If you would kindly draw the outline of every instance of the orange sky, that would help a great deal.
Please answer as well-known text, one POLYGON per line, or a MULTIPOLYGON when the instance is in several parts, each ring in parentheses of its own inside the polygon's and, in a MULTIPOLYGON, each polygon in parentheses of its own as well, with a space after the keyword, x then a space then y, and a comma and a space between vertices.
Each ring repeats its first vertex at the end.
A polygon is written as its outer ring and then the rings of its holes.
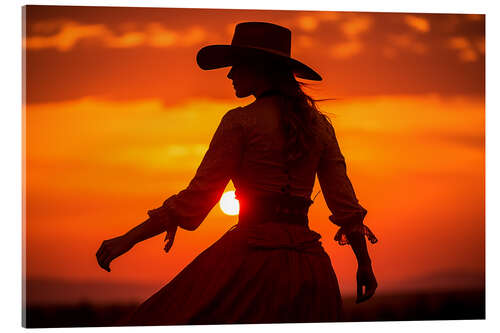
MULTIPOLYGON (((202 71, 195 63, 196 51, 205 44, 230 42, 235 23, 243 21, 267 21, 291 27, 293 36, 292 55, 319 70, 325 81, 313 84, 308 90, 315 98, 338 98, 320 104, 321 109, 332 116, 339 142, 348 164, 348 172, 361 204, 369 210, 365 221, 381 240, 370 249, 381 291, 439 287, 444 284, 476 286, 484 271, 484 15, 305 12, 299 11, 210 10, 28 6, 26 13, 26 96, 25 123, 27 275, 29 279, 59 279, 76 282, 88 281, 149 283, 160 287, 236 222, 238 218, 224 215, 217 206, 196 232, 180 231, 170 254, 164 254, 161 235, 138 246, 112 264, 112 274, 98 268, 94 255, 102 240, 122 234, 146 218, 146 212, 188 185, 223 114, 232 107, 250 103, 252 98, 236 99, 224 70, 202 71)), ((351 249, 333 244, 332 237, 338 228, 328 221, 329 213, 320 194, 310 212, 311 228, 320 232, 345 295, 354 291, 355 261, 351 249)))

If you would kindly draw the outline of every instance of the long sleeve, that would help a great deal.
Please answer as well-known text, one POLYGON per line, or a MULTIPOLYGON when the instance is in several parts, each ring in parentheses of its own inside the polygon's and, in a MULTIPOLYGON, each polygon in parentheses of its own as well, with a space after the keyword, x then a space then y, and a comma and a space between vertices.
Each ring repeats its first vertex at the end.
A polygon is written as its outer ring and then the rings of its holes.
POLYGON ((341 245, 348 244, 347 235, 352 232, 362 232, 373 243, 377 242, 377 238, 373 234, 363 223, 367 210, 359 204, 352 185, 347 175, 345 159, 340 150, 333 127, 329 125, 328 141, 321 156, 317 174, 324 197, 328 207, 333 214, 329 218, 333 223, 341 227, 336 234, 334 239, 341 245))
POLYGON ((215 204, 219 201, 223 191, 236 170, 240 161, 244 142, 243 137, 244 133, 242 124, 238 122, 237 109, 233 109, 226 113, 222 119, 211 141, 208 149, 194 177, 189 184, 187 188, 168 198, 161 207, 148 211, 149 218, 159 218, 164 220, 167 226, 176 228, 178 226, 187 230, 194 230, 201 224, 215 204))

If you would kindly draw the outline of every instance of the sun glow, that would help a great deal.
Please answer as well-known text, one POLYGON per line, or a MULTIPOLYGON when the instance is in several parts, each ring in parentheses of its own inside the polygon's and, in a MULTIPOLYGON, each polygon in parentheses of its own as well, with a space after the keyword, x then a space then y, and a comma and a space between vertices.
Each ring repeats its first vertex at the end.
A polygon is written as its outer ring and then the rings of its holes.
POLYGON ((239 202, 235 197, 235 191, 228 191, 223 194, 220 200, 220 207, 223 213, 224 213, 231 216, 238 215, 239 211, 239 202))

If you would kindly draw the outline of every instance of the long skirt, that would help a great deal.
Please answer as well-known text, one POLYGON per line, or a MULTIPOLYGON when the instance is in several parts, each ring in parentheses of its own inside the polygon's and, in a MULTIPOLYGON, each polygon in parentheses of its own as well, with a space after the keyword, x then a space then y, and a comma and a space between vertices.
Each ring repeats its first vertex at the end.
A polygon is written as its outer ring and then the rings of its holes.
POLYGON ((167 284, 143 303, 131 314, 120 320, 119 325, 158 325, 258 323, 331 322, 341 320, 342 302, 338 282, 329 257, 322 247, 319 234, 304 226, 275 223, 264 223, 258 225, 248 226, 236 225, 198 256, 167 284))

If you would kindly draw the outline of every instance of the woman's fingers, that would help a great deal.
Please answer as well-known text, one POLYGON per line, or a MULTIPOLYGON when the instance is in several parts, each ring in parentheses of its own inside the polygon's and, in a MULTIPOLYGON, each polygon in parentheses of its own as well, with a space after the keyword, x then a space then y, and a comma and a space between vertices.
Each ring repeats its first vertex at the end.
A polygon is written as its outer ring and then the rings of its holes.
POLYGON ((374 294, 377 287, 378 286, 374 285, 369 287, 367 285, 365 295, 366 298, 364 299, 368 299, 371 298, 374 294))
POLYGON ((106 265, 104 261, 100 261, 102 262, 99 262, 99 266, 105 270, 109 272, 110 272, 110 270, 109 266, 106 265))
POLYGON ((367 283, 365 286, 365 292, 359 300, 359 302, 362 302, 367 300, 371 298, 374 294, 378 286, 376 281, 370 281, 370 283, 367 283))
POLYGON ((360 303, 367 300, 373 296, 375 292, 378 285, 372 271, 370 270, 368 271, 359 271, 357 278, 357 296, 356 303, 360 303), (363 291, 364 288, 364 293, 363 291))
POLYGON ((109 272, 110 272, 110 268, 109 266, 113 259, 114 261, 115 257, 115 256, 108 254, 104 254, 97 258, 99 266, 105 270, 109 272))
POLYGON ((97 252, 96 256, 99 266, 106 270, 106 271, 110 272, 110 263, 116 258, 120 256, 131 249, 133 245, 130 240, 123 236, 119 236, 108 240, 103 241, 101 246, 97 252))
POLYGON ((108 268, 105 264, 106 260, 106 257, 105 256, 101 256, 97 258, 98 263, 100 267, 109 272, 109 266, 108 268))
POLYGON ((363 296, 363 284, 359 282, 357 284, 357 296, 356 303, 359 303, 361 300, 363 296))
POLYGON ((164 251, 168 253, 172 246, 174 241, 177 229, 177 227, 176 226, 175 228, 168 230, 166 235, 165 240, 168 240, 164 248, 164 251))
POLYGON ((109 263, 114 259, 108 246, 109 242, 104 240, 97 252, 96 255, 97 260, 100 267, 109 272, 110 272, 109 263))
POLYGON ((164 248, 164 250, 167 254, 171 248, 173 244, 173 239, 169 239, 166 244, 164 248))
POLYGON ((110 255, 105 258, 104 259, 102 265, 102 266, 106 271, 110 272, 110 268, 109 266, 112 260, 114 260, 115 257, 110 255))
POLYGON ((109 272, 110 272, 109 265, 109 260, 107 255, 102 254, 99 256, 97 256, 97 260, 100 267, 109 272))
POLYGON ((365 301, 372 297, 375 292, 375 289, 366 288, 366 290, 364 294, 357 298, 356 303, 360 303, 365 301))
POLYGON ((365 301, 370 298, 373 294, 368 294, 367 289, 365 286, 365 292, 363 293, 358 294, 358 296, 356 300, 356 303, 360 303, 365 301))

